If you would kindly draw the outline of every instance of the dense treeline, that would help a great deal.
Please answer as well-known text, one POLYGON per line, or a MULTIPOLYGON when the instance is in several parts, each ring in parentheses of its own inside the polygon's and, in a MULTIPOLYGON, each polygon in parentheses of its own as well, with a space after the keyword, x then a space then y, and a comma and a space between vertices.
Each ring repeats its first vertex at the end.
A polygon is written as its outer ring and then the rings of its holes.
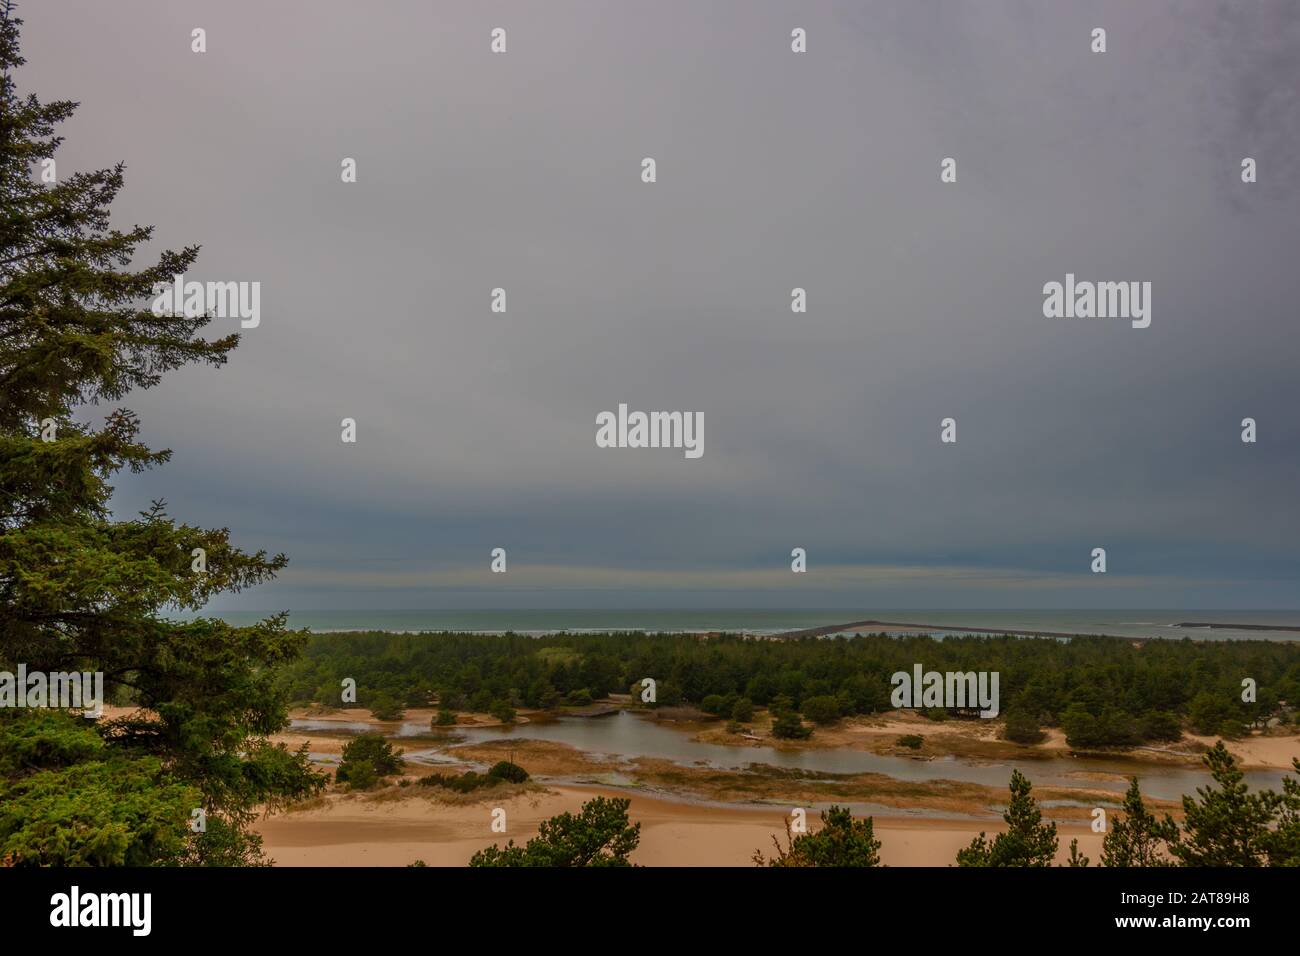
MULTIPOLYGON (((648 676, 656 681, 656 706, 690 704, 724 717, 760 706, 781 713, 795 711, 818 723, 891 709, 891 674, 921 664, 926 670, 999 673, 1001 705, 1010 738, 1031 742, 1041 725, 1062 726, 1073 745, 1118 746, 1179 737, 1183 725, 1202 733, 1233 736, 1286 711, 1284 704, 1300 702, 1300 645, 1293 642, 1160 640, 1141 642, 1109 637, 1082 637, 1064 640, 998 636, 947 637, 869 635, 835 639, 761 640, 743 637, 629 633, 552 635, 548 636, 359 632, 312 636, 302 657, 283 668, 280 678, 290 700, 338 704, 343 679, 355 679, 360 706, 375 700, 487 712, 504 707, 552 708, 624 693, 648 676), (1243 701, 1243 679, 1255 681, 1255 700, 1243 701)), ((937 720, 958 712, 930 711, 937 720)))

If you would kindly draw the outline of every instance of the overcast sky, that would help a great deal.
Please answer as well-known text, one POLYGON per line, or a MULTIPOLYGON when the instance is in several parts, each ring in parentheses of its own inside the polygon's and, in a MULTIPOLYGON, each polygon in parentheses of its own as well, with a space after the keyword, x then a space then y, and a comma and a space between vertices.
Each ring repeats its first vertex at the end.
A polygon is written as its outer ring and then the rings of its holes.
MULTIPOLYGON (((142 415, 146 441, 175 452, 167 467, 118 481, 121 514, 162 496, 184 521, 229 527, 237 544, 291 556, 280 581, 213 604, 214 609, 683 606, 1297 608, 1300 582, 1300 334, 1300 8, 1293 2, 665 2, 564 2, 27 0, 20 91, 81 101, 59 156, 60 173, 127 162, 114 221, 157 226, 150 250, 201 243, 194 279, 261 282, 261 319, 222 369, 186 369, 123 403, 142 415), (618 407, 702 412, 705 454, 596 447, 595 415, 618 407), (1149 280, 1152 323, 1043 317, 1044 282, 1149 280), (791 548, 807 548, 809 573, 790 573, 791 548), (492 548, 508 550, 508 573, 488 572, 492 548), (1094 547, 1107 548, 1108 574, 1089 573, 1094 547), (957 444, 940 443, 940 419, 957 419, 957 444), (489 52, 491 28, 507 30, 507 54, 489 52), (357 419, 357 444, 340 442, 341 418, 357 419), (1258 160, 1258 183, 1240 182, 1244 156, 1258 160), (1258 443, 1239 440, 1244 416, 1258 420, 1258 443), (807 289, 808 313, 790 312, 793 287, 807 289), (940 183, 942 158, 957 159, 957 183, 940 183), (1107 53, 1090 52, 1092 28, 1107 29, 1107 53), (488 309, 496 286, 508 290, 507 314, 488 309), (342 158, 357 159, 358 182, 341 183, 342 158), (793 28, 807 29, 807 54, 790 52, 793 28), (658 182, 641 183, 642 158, 656 158, 658 182), (192 28, 206 29, 207 53, 190 52, 192 28)), ((212 334, 238 330, 238 319, 216 319, 212 334)))

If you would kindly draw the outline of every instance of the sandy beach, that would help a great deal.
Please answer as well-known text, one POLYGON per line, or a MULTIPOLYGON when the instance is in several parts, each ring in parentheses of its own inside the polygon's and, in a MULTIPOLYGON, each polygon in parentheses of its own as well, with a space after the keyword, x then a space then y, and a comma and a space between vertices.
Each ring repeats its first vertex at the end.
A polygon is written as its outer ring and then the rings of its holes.
MULTIPOLYGON (((784 810, 779 807, 716 807, 677 802, 613 788, 562 786, 497 801, 489 800, 463 805, 447 804, 418 794, 391 800, 331 794, 322 805, 272 817, 256 824, 269 856, 280 866, 405 866, 419 859, 431 866, 464 866, 476 850, 511 839, 520 844, 535 835, 540 821, 564 811, 576 812, 583 802, 597 795, 631 797, 630 818, 642 824, 640 844, 631 860, 644 866, 751 866, 755 850, 771 853, 773 836, 784 838, 784 810), (508 831, 503 835, 490 832, 492 809, 505 809, 508 831)), ((954 864, 956 853, 982 830, 991 834, 1003 828, 1000 822, 875 816, 875 833, 882 844, 881 861, 890 866, 945 866, 954 864)), ((1060 826, 1061 840, 1058 862, 1066 861, 1070 839, 1078 836, 1082 852, 1096 860, 1102 839, 1085 825, 1060 826)), ((810 826, 817 828, 816 813, 809 813, 810 826)))
MULTIPOLYGON (((408 763, 404 776, 408 784, 355 794, 334 788, 324 796, 256 823, 268 856, 281 866, 406 866, 420 859, 429 866, 463 866, 477 850, 512 839, 520 844, 536 834, 541 821, 565 811, 574 812, 595 795, 630 798, 630 819, 643 825, 633 862, 647 866, 750 866, 756 849, 770 855, 792 806, 807 806, 810 826, 818 827, 816 808, 834 801, 878 806, 872 814, 883 863, 892 866, 951 866, 960 850, 982 831, 991 835, 1005 828, 999 816, 1007 790, 942 780, 917 785, 875 774, 849 775, 836 782, 802 780, 779 774, 687 766, 640 756, 624 762, 551 741, 519 739, 457 746, 453 752, 466 766, 447 765, 449 772, 512 757, 541 780, 489 794, 461 795, 410 785, 431 768, 408 763), (602 774, 628 771, 631 766, 641 786, 604 786, 602 774), (506 812, 505 834, 490 831, 493 809, 506 812)), ((818 747, 897 752, 896 739, 903 734, 924 734, 926 752, 975 758, 1032 752, 1057 755, 1070 751, 1059 729, 1047 729, 1044 743, 1031 748, 998 740, 996 724, 955 721, 936 723, 908 711, 883 716, 852 718, 818 730, 813 742, 772 742, 761 719, 753 724, 765 743, 796 749, 818 747)), ((397 749, 427 747, 427 740, 395 737, 402 723, 427 724, 436 711, 410 709, 401 721, 380 721, 358 709, 294 711, 294 718, 319 722, 316 730, 290 729, 273 738, 293 748, 306 745, 320 769, 330 770, 353 732, 362 725, 388 737, 397 749)), ((1035 797, 1059 803, 1046 813, 1059 824, 1058 863, 1067 860, 1070 840, 1077 837, 1082 852, 1097 862, 1103 837, 1090 829, 1088 805, 1059 805, 1060 801, 1114 805, 1115 793, 1089 788, 1089 775, 1080 772, 1078 788, 1035 787, 1035 797)), ((1300 750, 1300 736, 1276 734, 1229 741, 1229 748, 1247 767, 1287 769, 1300 750)), ((745 747, 718 722, 687 716, 664 721, 689 738, 745 747)), ((1150 753, 1151 763, 1193 762, 1215 739, 1188 735, 1175 748, 1150 753)), ((459 727, 485 727, 500 723, 484 714, 458 714, 459 727)), ((1147 799, 1150 808, 1180 815, 1176 803, 1147 799)), ((130 711, 109 707, 106 716, 119 717, 130 711)))

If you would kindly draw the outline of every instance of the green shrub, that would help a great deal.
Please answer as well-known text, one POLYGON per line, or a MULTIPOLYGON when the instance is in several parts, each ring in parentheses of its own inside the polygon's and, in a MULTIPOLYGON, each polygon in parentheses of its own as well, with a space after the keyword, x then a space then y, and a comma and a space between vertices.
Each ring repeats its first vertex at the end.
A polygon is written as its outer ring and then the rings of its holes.
MULTIPOLYGON (((394 751, 391 745, 379 734, 365 734, 357 737, 344 746, 341 761, 335 775, 337 781, 358 785, 354 775, 359 772, 372 774, 376 779, 399 773, 402 768, 401 751, 394 751), (359 770, 364 764, 369 770, 359 770)), ((367 786, 374 784, 372 780, 367 786)))
POLYGON ((480 789, 494 787, 503 782, 499 778, 493 777, 473 771, 468 771, 460 775, 433 773, 419 779, 418 784, 425 786, 434 786, 462 793, 467 793, 480 789))
POLYGON ((1126 712, 1112 707, 1107 707, 1098 715, 1091 714, 1082 703, 1072 703, 1061 717, 1061 723, 1066 735, 1067 743, 1072 746, 1091 747, 1133 746, 1141 742, 1142 738, 1138 721, 1126 712))
POLYGON ((402 707, 390 694, 381 691, 372 695, 369 708, 372 716, 377 720, 384 721, 394 721, 399 720, 405 715, 402 707))
POLYGON ((512 783, 525 783, 529 778, 529 774, 524 768, 512 762, 506 761, 500 761, 489 769, 488 776, 503 780, 512 783))
POLYGON ((1238 720, 1230 718, 1223 721, 1218 730, 1218 736, 1228 739, 1236 739, 1244 736, 1247 732, 1247 728, 1238 720))
POLYGON ((1037 744, 1044 740, 1046 735, 1041 729, 1037 721, 1023 713, 1011 713, 1006 719, 1003 730, 1003 735, 1006 740, 1021 744, 1037 744))
POLYGON ((497 700, 491 705, 490 712, 493 717, 504 723, 513 723, 516 718, 516 711, 506 700, 497 700))
POLYGON ((779 715, 772 725, 772 736, 783 739, 808 739, 812 733, 812 728, 805 726, 800 719, 798 714, 788 711, 779 715))
POLYGON ((522 767, 507 761, 500 761, 485 774, 469 771, 459 775, 433 773, 419 779, 418 784, 425 786, 435 786, 463 793, 494 787, 504 783, 523 783, 529 779, 529 775, 522 767))
POLYGON ((336 775, 336 779, 345 780, 351 790, 367 790, 377 785, 380 779, 372 762, 366 759, 360 759, 350 762, 345 776, 342 766, 336 775))

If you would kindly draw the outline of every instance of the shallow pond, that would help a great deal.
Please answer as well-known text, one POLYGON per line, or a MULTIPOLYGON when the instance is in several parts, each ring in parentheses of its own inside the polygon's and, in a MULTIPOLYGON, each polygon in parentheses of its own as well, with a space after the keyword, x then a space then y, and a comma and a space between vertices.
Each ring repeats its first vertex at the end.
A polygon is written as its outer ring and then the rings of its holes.
MULTIPOLYGON (((641 756, 669 760, 684 766, 741 769, 754 764, 840 774, 879 773, 904 781, 955 780, 1005 789, 1013 769, 1020 769, 1036 787, 1085 787, 1124 793, 1130 776, 1137 775, 1145 796, 1173 800, 1211 782, 1208 773, 1198 768, 1154 766, 1129 760, 1056 757, 1018 760, 975 760, 951 757, 922 760, 841 748, 786 750, 765 746, 730 746, 695 741, 680 729, 626 711, 595 718, 561 717, 501 727, 480 728, 460 727, 432 732, 426 724, 404 723, 397 735, 420 738, 433 746, 408 749, 405 756, 414 762, 429 764, 448 763, 456 746, 512 739, 564 743, 596 756, 628 761, 641 756)), ((370 729, 367 724, 294 719, 290 724, 294 730, 354 733, 370 729)), ((1248 771, 1245 778, 1250 786, 1279 789, 1283 771, 1248 771)))

